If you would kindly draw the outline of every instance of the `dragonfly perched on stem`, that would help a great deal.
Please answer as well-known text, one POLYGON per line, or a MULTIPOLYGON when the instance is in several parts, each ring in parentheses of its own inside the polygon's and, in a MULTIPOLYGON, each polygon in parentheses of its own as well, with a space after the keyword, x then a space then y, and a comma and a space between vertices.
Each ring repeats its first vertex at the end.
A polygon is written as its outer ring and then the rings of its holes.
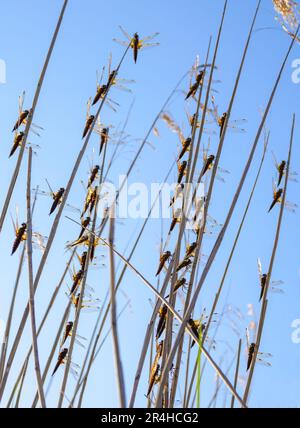
POLYGON ((165 328, 168 310, 167 306, 164 303, 160 308, 158 313, 159 317, 159 318, 156 331, 156 340, 158 340, 162 334, 165 328))
MULTIPOLYGON (((9 158, 13 156, 17 149, 22 146, 24 139, 24 135, 25 135, 23 131, 17 132, 16 130, 13 143, 11 150, 9 154, 9 158)), ((33 151, 33 154, 37 155, 37 151, 40 147, 39 145, 33 144, 29 142, 26 143, 26 148, 31 147, 33 151)))
POLYGON ((130 47, 133 51, 133 56, 135 64, 137 62, 138 52, 143 49, 151 47, 157 46, 160 44, 157 42, 153 43, 149 43, 150 40, 152 40, 160 34, 157 32, 152 35, 148 36, 145 37, 141 39, 136 31, 132 37, 127 33, 129 32, 125 31, 123 27, 119 25, 119 28, 127 40, 125 41, 120 40, 115 38, 112 40, 122 45, 127 47, 129 45, 130 47))
MULTIPOLYGON (((86 296, 91 298, 87 298, 89 299, 84 298, 81 303, 81 309, 85 311, 86 312, 93 312, 98 310, 101 308, 98 306, 94 306, 99 304, 99 299, 92 299, 92 297, 90 296, 86 296)), ((78 295, 73 295, 71 296, 72 302, 74 306, 76 309, 77 310, 79 306, 80 297, 80 293, 76 294, 78 295)))
MULTIPOLYGON (((209 138, 208 145, 203 147, 203 166, 199 176, 200 179, 210 170, 213 168, 215 157, 213 154, 209 154, 210 148, 210 140, 209 138)), ((225 180, 222 175, 226 174, 226 175, 230 174, 230 171, 222 168, 218 166, 217 171, 216 178, 220 181, 224 183, 226 181, 225 180)))
MULTIPOLYGON (((63 348, 63 349, 59 351, 59 353, 56 364, 52 373, 52 377, 53 377, 55 373, 56 373, 60 366, 66 363, 67 357, 69 350, 68 348, 63 348)), ((72 375, 77 379, 79 366, 76 364, 72 362, 70 364, 70 371, 72 375)))
MULTIPOLYGON (((63 347, 68 338, 72 336, 72 332, 74 323, 72 321, 68 321, 65 325, 60 345, 61 349, 63 347)), ((77 334, 76 334, 75 338, 75 342, 80 346, 83 348, 85 348, 85 347, 81 342, 79 339, 86 341, 87 339, 77 334)))
MULTIPOLYGON (((19 227, 18 212, 18 207, 16 207, 16 218, 15 222, 12 216, 11 217, 13 226, 15 234, 15 239, 13 244, 12 251, 11 255, 12 255, 16 252, 20 245, 23 241, 26 241, 27 237, 27 225, 24 221, 19 227)), ((47 238, 41 234, 33 230, 32 235, 33 241, 33 245, 38 248, 43 252, 45 249, 45 242, 47 238)))
MULTIPOLYGON (((55 211, 62 201, 63 196, 64 192, 65 189, 62 187, 57 190, 59 191, 54 192, 48 180, 46 179, 45 179, 48 189, 48 191, 43 190, 38 187, 31 189, 33 193, 41 196, 45 196, 52 199, 53 201, 52 206, 51 204, 49 215, 50 215, 55 211)), ((67 203, 65 206, 67 210, 69 210, 73 212, 80 213, 80 210, 67 203)))
POLYGON ((116 88, 126 92, 132 93, 132 89, 127 87, 126 85, 135 83, 135 80, 129 79, 119 78, 116 73, 116 70, 112 70, 112 54, 110 53, 109 55, 107 71, 108 71, 108 75, 107 86, 110 85, 116 87, 116 88))
MULTIPOLYGON (((213 95, 211 98, 212 105, 212 109, 208 111, 212 113, 213 119, 219 127, 220 129, 220 138, 221 136, 224 128, 226 117, 227 119, 227 112, 224 112, 221 116, 218 111, 218 107, 215 103, 215 99, 213 95)), ((240 128, 240 125, 245 123, 248 121, 245 119, 237 119, 235 120, 229 120, 227 123, 227 129, 233 132, 244 133, 247 131, 243 128, 240 128)))
MULTIPOLYGON (((273 199, 269 208, 268 212, 269 212, 273 209, 276 204, 281 204, 283 195, 283 188, 279 188, 277 189, 275 181, 273 179, 272 183, 273 193, 273 199)), ((285 203, 284 208, 289 211, 294 213, 295 211, 296 213, 297 205, 288 201, 285 201, 285 203)))
MULTIPOLYGON (((256 349, 256 344, 254 341, 250 342, 250 336, 248 328, 246 328, 247 351, 247 371, 249 370, 253 361, 253 357, 256 349)), ((257 352, 257 356, 256 361, 270 368, 271 364, 268 360, 267 362, 266 360, 272 357, 272 354, 268 353, 257 352)))
MULTIPOLYGON (((34 188, 33 191, 34 192, 39 195, 45 196, 49 196, 52 198, 53 202, 50 208, 49 215, 50 215, 55 211, 57 207, 61 204, 65 189, 63 187, 59 188, 56 192, 54 191, 53 190, 48 180, 46 179, 44 180, 46 181, 49 191, 45 191, 41 190, 38 188, 34 188)), ((68 205, 69 209, 71 206, 68 205)))
MULTIPOLYGON (((272 150, 272 155, 274 164, 277 172, 278 174, 277 187, 279 187, 282 181, 282 180, 286 173, 286 162, 287 161, 283 160, 279 163, 279 161, 278 163, 276 157, 273 151, 272 150)), ((293 171, 291 171, 290 170, 288 179, 291 181, 295 182, 299 181, 297 179, 297 172, 293 171)))
MULTIPOLYGON (((23 91, 23 92, 19 97, 19 115, 17 120, 12 130, 12 132, 17 132, 20 127, 27 124, 27 119, 30 112, 28 109, 23 110, 23 106, 25 97, 25 91, 23 91)), ((42 130, 43 130, 43 128, 33 123, 31 123, 30 131, 36 135, 39 136, 41 135, 37 132, 37 129, 42 130)))
POLYGON ((109 83, 110 85, 117 84, 113 82, 117 82, 117 78, 115 74, 116 73, 115 71, 111 72, 109 72, 108 81, 107 83, 102 83, 103 78, 105 70, 105 67, 103 67, 102 70, 100 77, 97 69, 96 74, 96 95, 94 96, 93 101, 89 98, 88 112, 91 105, 93 106, 97 104, 99 100, 101 100, 106 96, 105 100, 105 104, 111 109, 115 112, 116 112, 117 107, 119 107, 118 103, 107 96, 107 93, 109 89, 109 83))
MULTIPOLYGON (((68 242, 66 246, 67 249, 69 249, 82 245, 89 246, 90 242, 90 236, 89 232, 85 232, 80 238, 70 243, 68 242)), ((93 236, 95 237, 92 237, 92 246, 90 256, 90 260, 93 261, 95 257, 95 253, 96 247, 100 244, 100 240, 97 236, 93 236)))
POLYGON ((155 384, 158 383, 159 379, 160 366, 159 361, 162 356, 163 348, 163 341, 162 341, 156 344, 156 352, 155 357, 152 364, 150 372, 148 389, 146 397, 149 397, 155 384))
MULTIPOLYGON (((198 101, 196 96, 198 89, 202 86, 206 88, 207 86, 205 79, 204 72, 205 64, 200 64, 200 62, 199 55, 197 55, 194 63, 191 69, 190 74, 189 90, 185 94, 185 99, 188 100, 189 98, 193 98, 196 102, 198 101)), ((212 82, 213 84, 221 82, 218 80, 213 80, 212 82)), ((211 66, 211 64, 206 64, 206 68, 212 67, 211 66)), ((218 91, 212 88, 211 89, 212 92, 218 92, 218 91)))
MULTIPOLYGON (((196 320, 192 318, 189 319, 188 323, 192 331, 198 340, 203 337, 205 331, 207 326, 208 318, 209 318, 206 314, 206 310, 204 309, 199 319, 196 320), (200 334, 201 331, 201 336, 200 334)), ((216 343, 215 341, 210 339, 208 335, 205 335, 205 342, 206 342, 210 343, 214 350, 216 347, 216 343)), ((213 316, 210 322, 214 323, 218 320, 217 319, 218 314, 213 312, 213 316)), ((191 344, 191 348, 195 345, 196 341, 194 339, 191 344)))
MULTIPOLYGON (((261 261, 258 257, 257 261, 259 277, 261 289, 261 291, 259 300, 260 302, 263 296, 266 284, 268 278, 268 274, 266 273, 264 273, 263 274, 261 261)), ((279 285, 283 285, 285 283, 281 280, 277 280, 279 281, 272 281, 270 284, 270 291, 277 293, 283 294, 285 292, 280 288, 278 288, 279 285)))

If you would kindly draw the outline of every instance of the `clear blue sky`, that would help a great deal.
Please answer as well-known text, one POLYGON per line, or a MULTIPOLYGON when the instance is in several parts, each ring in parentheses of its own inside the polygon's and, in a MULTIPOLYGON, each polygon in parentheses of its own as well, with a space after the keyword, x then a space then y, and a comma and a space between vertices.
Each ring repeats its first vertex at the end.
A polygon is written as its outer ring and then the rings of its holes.
MULTIPOLYGON (((55 189, 65 185, 80 147, 88 97, 94 95, 96 70, 105 65, 111 50, 115 64, 122 54, 122 48, 112 41, 113 37, 122 38, 118 27, 119 23, 131 33, 137 31, 144 36, 159 31, 159 47, 142 52, 136 66, 128 56, 119 75, 135 80, 132 96, 114 90, 112 98, 121 104, 117 114, 106 108, 101 120, 119 127, 134 97, 135 102, 127 131, 135 138, 142 138, 170 91, 193 62, 196 54, 204 59, 210 34, 215 38, 223 5, 222 1, 138 1, 125 2, 120 0, 107 2, 72 0, 69 4, 45 80, 34 121, 45 128, 40 139, 31 136, 30 140, 42 147, 33 163, 33 183, 44 188, 44 178, 48 178, 55 189)), ((58 0, 45 2, 13 0, 2 4, 0 23, 0 56, 7 64, 7 83, 0 86, 0 108, 1 206, 15 163, 15 158, 8 160, 12 137, 11 129, 17 115, 19 94, 26 89, 25 107, 30 105, 62 2, 58 0)), ((286 212, 274 270, 274 278, 284 280, 285 295, 270 295, 269 311, 261 349, 274 355, 271 368, 256 367, 250 406, 298 406, 300 346, 291 342, 291 322, 300 317, 299 300, 300 296, 298 247, 299 239, 299 212, 292 214, 286 212)), ((272 26, 278 30, 255 32, 232 114, 235 118, 248 118, 245 135, 228 133, 221 162, 222 167, 232 171, 225 184, 217 183, 212 213, 221 223, 224 219, 260 120, 259 108, 264 108, 290 39, 276 27, 271 0, 263 0, 255 29, 272 26)), ((249 321, 246 304, 253 303, 257 314, 259 313, 256 259, 260 257, 264 266, 268 265, 277 218, 278 207, 268 215, 267 210, 272 194, 272 179, 274 168, 269 150, 252 206, 228 277, 219 312, 226 301, 238 307, 245 316, 239 327, 242 334, 249 321)), ((252 0, 229 1, 217 63, 218 93, 216 99, 221 111, 226 110, 256 2, 252 0)), ((122 355, 126 369, 126 384, 129 397, 145 328, 152 312, 148 299, 154 297, 133 274, 128 273, 121 288, 131 300, 131 307, 121 319, 119 325, 122 355)), ((271 131, 270 145, 279 159, 286 157, 292 113, 298 110, 300 86, 291 82, 292 60, 300 56, 299 45, 291 54, 266 125, 271 131)), ((130 180, 148 183, 162 180, 177 152, 177 139, 160 124, 161 138, 150 137, 156 150, 146 147, 130 180)), ((104 407, 117 405, 110 338, 96 363, 87 388, 84 406, 104 407)), ((37 294, 38 316, 39 320, 63 270, 68 256, 65 252, 65 242, 76 236, 77 227, 65 219, 61 225, 37 294)), ((260 143, 252 168, 226 239, 205 285, 198 308, 209 307, 221 277, 240 218, 259 163, 262 147, 260 143)), ((0 318, 6 319, 19 256, 10 257, 13 230, 8 216, 1 238, 2 285, 0 289, 0 318)), ((151 220, 144 237, 144 245, 138 249, 133 262, 151 282, 155 283, 155 271, 158 258, 161 224, 159 220, 151 220)), ((53 335, 67 300, 62 292, 39 343, 43 368, 53 335)), ((41 233, 49 234, 52 218, 48 217, 49 202, 40 198, 33 224, 41 233)), ((15 205, 19 205, 21 222, 26 213, 24 164, 10 209, 13 214, 15 205)), ((107 270, 92 272, 88 282, 101 300, 108 288, 107 270)), ((85 198, 79 179, 86 179, 89 166, 85 156, 69 200, 76 205, 85 198)), ((110 180, 116 180, 118 173, 126 173, 136 143, 130 144, 113 168, 110 180)), ((127 221, 118 227, 116 246, 122 250, 137 227, 137 222, 127 221)), ((225 326, 217 337, 219 344, 214 354, 217 361, 225 350, 224 340, 236 349, 238 338, 225 326)), ((14 322, 15 328, 28 295, 27 269, 25 268, 20 286, 14 322)), ((11 373, 8 389, 12 386, 29 343, 31 330, 27 329, 11 373)), ((185 122, 183 95, 177 94, 169 108, 180 124, 185 122)), ((23 405, 31 404, 35 386, 32 363, 24 390, 23 405)), ((88 335, 96 314, 82 314, 79 334, 88 335)), ((209 402, 213 389, 213 374, 209 369, 202 397, 204 406, 209 402)), ((50 405, 55 405, 63 371, 59 370, 48 397, 50 405)), ((297 120, 292 169, 299 170, 299 125, 297 120)), ((300 205, 298 184, 290 183, 287 199, 300 205)), ((138 391, 137 405, 144 406, 146 387, 146 370, 138 391)), ((72 360, 80 364, 83 352, 77 347, 72 360)), ((93 136, 86 155, 91 156, 93 146, 97 147, 97 137, 93 136)), ((126 298, 120 292, 118 302, 119 310, 124 305, 126 298)), ((213 241, 207 240, 204 252, 208 253, 213 241)), ((245 375, 245 355, 240 374, 245 375)), ((233 354, 228 351, 226 363, 231 361, 233 354)), ((164 233, 169 226, 164 222, 164 233)))

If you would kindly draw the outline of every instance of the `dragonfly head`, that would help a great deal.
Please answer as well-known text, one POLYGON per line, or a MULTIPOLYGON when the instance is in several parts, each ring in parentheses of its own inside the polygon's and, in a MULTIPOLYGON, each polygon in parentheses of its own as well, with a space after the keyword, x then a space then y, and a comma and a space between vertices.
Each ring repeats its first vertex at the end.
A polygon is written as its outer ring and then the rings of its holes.
POLYGON ((94 115, 90 115, 90 121, 92 122, 94 120, 95 116, 94 115))
POLYGON ((63 193, 65 190, 65 189, 61 187, 59 190, 59 192, 63 193))
POLYGON ((29 114, 29 110, 24 110, 24 112, 27 116, 29 114))
POLYGON ((74 322, 71 321, 67 322, 66 326, 69 328, 72 328, 73 327, 73 323, 74 322))
POLYGON ((20 137, 23 137, 24 136, 24 132, 22 131, 20 131, 19 134, 20 137))
POLYGON ((98 171, 100 168, 99 164, 98 166, 97 164, 95 167, 95 171, 96 169, 98 171))
POLYGON ((26 223, 22 223, 21 226, 22 228, 26 228, 27 224, 26 226, 26 223))
POLYGON ((135 32, 133 36, 135 40, 139 40, 139 36, 137 32, 135 32))

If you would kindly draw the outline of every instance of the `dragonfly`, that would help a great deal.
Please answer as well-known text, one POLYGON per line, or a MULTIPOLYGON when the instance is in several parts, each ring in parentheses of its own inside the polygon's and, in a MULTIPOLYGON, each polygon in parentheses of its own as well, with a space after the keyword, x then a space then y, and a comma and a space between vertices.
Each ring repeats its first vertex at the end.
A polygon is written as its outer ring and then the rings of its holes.
MULTIPOLYGON (((72 332, 74 324, 72 321, 68 321, 65 326, 61 341, 60 347, 62 348, 65 343, 70 336, 72 336, 72 332)), ((77 344, 83 348, 85 348, 85 346, 77 339, 80 339, 84 341, 86 341, 86 338, 83 337, 77 334, 76 333, 75 341, 77 344)))
MULTIPOLYGON (((82 235, 80 239, 77 239, 77 240, 67 244, 66 246, 68 250, 69 249, 82 245, 89 246, 90 240, 90 236, 88 232, 82 235)), ((92 235, 92 246, 90 254, 90 260, 93 261, 95 257, 95 251, 96 247, 100 244, 100 238, 96 236, 92 235)))
MULTIPOLYGON (((287 161, 283 160, 279 163, 279 161, 278 163, 276 157, 273 151, 272 150, 272 155, 274 164, 278 174, 277 187, 279 187, 281 183, 283 177, 285 176, 286 172, 286 162, 287 161)), ((289 172, 289 180, 292 181, 297 182, 297 172, 293 171, 291 172, 289 172)))
MULTIPOLYGON (((21 242, 26 241, 27 237, 27 223, 22 223, 19 227, 18 212, 18 207, 16 207, 16 218, 15 222, 12 216, 11 217, 11 218, 15 234, 15 239, 13 244, 12 251, 11 255, 12 255, 16 252, 19 247, 21 243, 21 242)), ((34 246, 39 248, 42 252, 45 250, 45 242, 47 238, 38 232, 34 231, 32 232, 33 244, 34 246)))
POLYGON ((82 139, 85 138, 91 127, 94 121, 95 117, 94 115, 89 115, 86 119, 85 125, 82 136, 82 139))
MULTIPOLYGON (((84 270, 87 258, 88 251, 83 251, 81 255, 77 254, 77 251, 76 254, 77 258, 80 264, 80 268, 84 270)), ((100 266, 105 267, 105 264, 103 263, 99 264, 99 262, 98 257, 94 257, 93 260, 93 261, 90 265, 90 269, 98 269, 100 266)), ((101 256, 100 254, 100 258, 104 258, 106 256, 102 254, 101 256)))
POLYGON ((80 285, 83 278, 84 273, 84 269, 81 268, 79 271, 75 272, 72 273, 72 278, 73 282, 72 286, 70 290, 70 295, 75 294, 77 290, 80 285))
POLYGON ((159 319, 156 331, 156 340, 158 340, 161 336, 164 330, 166 325, 166 321, 168 309, 166 305, 165 304, 161 306, 158 313, 159 317, 159 319))
MULTIPOLYGON (((173 294, 174 294, 180 289, 184 289, 186 286, 187 281, 185 277, 181 277, 183 278, 179 278, 174 285, 173 294)), ((165 297, 167 298, 170 296, 168 295, 165 297)))
MULTIPOLYGON (((247 350, 248 355, 247 360, 247 371, 249 370, 251 366, 253 361, 253 357, 256 349, 256 343, 250 341, 250 335, 248 329, 246 329, 247 350)), ((256 360, 260 363, 264 364, 266 366, 270 367, 271 365, 272 364, 268 361, 264 361, 267 359, 271 358, 273 354, 267 353, 257 352, 257 356, 256 360)))
POLYGON ((99 117, 95 126, 94 131, 96 133, 100 136, 99 155, 100 156, 105 145, 108 141, 112 139, 109 134, 110 133, 110 129, 113 128, 113 125, 103 125, 100 120, 100 118, 99 117))
POLYGON ((34 192, 37 192, 37 194, 45 196, 50 196, 53 200, 52 206, 51 206, 49 214, 50 215, 55 211, 57 207, 61 204, 65 189, 63 187, 59 188, 59 190, 55 192, 53 190, 50 185, 48 180, 46 178, 45 182, 46 181, 49 191, 50 192, 46 192, 42 190, 38 189, 33 189, 34 192))
MULTIPOLYGON (((199 342, 200 335, 200 331, 201 333, 201 338, 203 337, 207 324, 209 317, 210 316, 206 315, 205 316, 206 310, 204 309, 200 317, 200 319, 196 320, 192 318, 189 319, 188 323, 192 331, 198 340, 199 342)), ((215 341, 210 339, 206 333, 205 338, 205 342, 211 342, 211 344, 215 349, 215 341)), ((212 318, 210 322, 214 323, 217 322, 218 313, 214 312, 212 318)), ((196 341, 194 339, 191 344, 191 348, 195 345, 196 341)))
MULTIPOLYGON (((56 364, 52 373, 52 378, 61 365, 65 364, 67 356, 69 351, 68 348, 63 348, 59 353, 56 364)), ((79 369, 79 366, 76 364, 72 362, 70 364, 70 371, 72 375, 76 378, 77 378, 78 374, 77 370, 79 369)))
POLYGON ((117 73, 116 70, 112 70, 111 68, 112 60, 112 55, 110 52, 108 62, 108 69, 107 67, 108 73, 108 77, 107 86, 112 85, 110 86, 114 86, 119 89, 130 93, 133 91, 125 85, 136 83, 135 82, 135 80, 130 79, 126 79, 117 77, 117 73))
MULTIPOLYGON (((222 135, 226 119, 227 117, 227 112, 224 112, 221 116, 218 111, 218 107, 215 103, 215 99, 212 95, 211 99, 212 103, 212 108, 211 112, 214 120, 216 122, 220 129, 220 138, 222 135)), ((238 127, 242 124, 247 122, 246 119, 238 119, 236 120, 231 120, 227 122, 227 126, 230 131, 235 132, 243 133, 247 131, 243 128, 238 127)))
POLYGON ((185 258, 184 260, 180 262, 176 269, 176 272, 179 272, 180 270, 189 268, 192 263, 191 259, 189 258, 185 258))
MULTIPOLYGON (((209 139, 207 147, 204 146, 203 151, 203 166, 199 176, 200 180, 208 171, 212 169, 214 164, 215 159, 215 155, 209 154, 210 144, 210 139, 209 139)), ((230 171, 226 169, 222 168, 218 166, 217 171, 216 178, 220 181, 224 183, 226 181, 225 180, 223 176, 225 173, 226 175, 230 174, 230 171)))
POLYGON ((178 170, 178 174, 177 183, 180 184, 183 178, 186 174, 187 161, 183 161, 183 162, 180 163, 179 161, 177 164, 178 170))
POLYGON ((94 186, 96 187, 89 187, 87 192, 81 217, 83 217, 88 210, 89 210, 90 215, 93 211, 94 207, 95 207, 98 193, 98 186, 94 186))
POLYGON ((162 341, 156 344, 156 354, 153 362, 151 368, 150 373, 149 384, 147 393, 147 397, 149 397, 152 391, 154 384, 158 383, 160 368, 159 361, 162 355, 163 349, 163 341, 162 341))
POLYGON ((172 220, 169 231, 169 235, 173 231, 177 223, 180 223, 182 218, 182 210, 179 208, 177 208, 173 214, 172 216, 172 220))
MULTIPOLYGON (((202 324, 200 320, 193 320, 191 317, 188 322, 189 325, 192 331, 198 340, 199 340, 199 336, 200 330, 200 328, 202 332, 201 335, 202 335, 203 332, 205 327, 204 324, 202 324)), ((194 339, 190 347, 193 347, 196 342, 194 339)))
MULTIPOLYGON (((204 83, 204 70, 205 64, 200 64, 199 56, 197 55, 195 62, 192 67, 190 74, 189 90, 186 94, 185 100, 189 99, 190 97, 197 101, 196 96, 196 94, 198 90, 201 86, 207 87, 207 84, 204 83), (194 83, 193 84, 193 79, 195 79, 194 83)), ((218 83, 221 81, 213 80, 212 83, 218 83)), ((206 68, 212 67, 211 66, 211 65, 207 63, 206 68)), ((219 92, 212 88, 210 90, 213 92, 219 92)))
POLYGON ((99 165, 95 165, 95 166, 90 168, 90 173, 87 186, 87 189, 92 186, 92 185, 94 182, 99 176, 100 167, 99 165))
MULTIPOLYGON (((9 154, 9 158, 13 156, 17 149, 22 146, 24 139, 24 135, 25 135, 23 131, 19 131, 21 132, 16 132, 11 150, 9 154)), ((33 150, 34 155, 35 154, 37 153, 37 149, 41 148, 40 147, 39 145, 33 144, 29 142, 26 143, 26 148, 30 146, 33 150)))
POLYGON ((197 242, 193 242, 193 243, 188 245, 186 249, 185 258, 193 257, 195 255, 195 251, 197 247, 197 242))
MULTIPOLYGON (((45 179, 47 186, 49 190, 47 191, 37 188, 33 188, 32 191, 35 194, 42 196, 50 197, 53 201, 49 214, 50 215, 55 211, 60 204, 61 204, 65 188, 61 187, 57 192, 54 192, 48 180, 46 179, 45 179)), ((67 203, 65 204, 66 208, 74 212, 80 213, 79 209, 67 203)))
POLYGON ((103 83, 102 82, 105 70, 105 67, 103 67, 102 70, 100 77, 99 78, 99 73, 97 69, 96 74, 96 94, 91 104, 91 99, 89 99, 89 106, 91 105, 93 106, 97 104, 99 100, 102 100, 105 96, 105 104, 109 107, 110 107, 115 113, 118 106, 119 108, 119 104, 107 96, 108 91, 109 89, 109 85, 110 85, 114 84, 112 83, 117 80, 116 75, 116 71, 113 71, 113 72, 109 74, 107 84, 103 83))
POLYGON ((88 217, 82 218, 81 222, 82 226, 80 233, 77 239, 78 240, 80 240, 84 233, 86 229, 89 225, 91 221, 91 217, 90 216, 86 216, 88 217))
MULTIPOLYGON (((192 115, 186 109, 186 115, 192 131, 195 125, 196 128, 200 128, 201 126, 201 121, 197 121, 195 124, 197 112, 192 115)), ((206 127, 203 128, 203 133, 213 135, 217 134, 216 133, 215 131, 206 127)), ((205 105, 201 104, 200 104, 200 108, 203 109, 205 105)), ((213 111, 208 108, 207 107, 207 111, 209 112, 213 111)), ((205 119, 205 123, 209 123, 209 120, 205 119)))
MULTIPOLYGON (((93 312, 98 310, 101 308, 98 306, 94 306, 99 304, 99 299, 92 299, 91 297, 88 299, 83 298, 81 305, 81 309, 85 311, 86 312, 93 312)), ((80 297, 81 293, 79 293, 75 296, 73 295, 71 296, 73 305, 76 309, 77 310, 79 306, 80 297)))
MULTIPOLYGON (((19 115, 17 120, 12 130, 12 132, 18 133, 17 132, 21 125, 26 125, 27 123, 27 119, 29 115, 30 111, 26 109, 24 110, 23 111, 23 107, 25 96, 25 91, 23 91, 23 92, 19 97, 19 115)), ((39 130, 43 130, 43 128, 33 123, 31 123, 30 131, 36 135, 40 137, 40 135, 37 131, 37 129, 39 130)))
POLYGON ((157 46, 160 44, 158 43, 149 43, 150 40, 152 40, 160 34, 157 32, 152 35, 144 37, 141 40, 137 32, 131 37, 123 28, 124 27, 119 26, 119 28, 127 40, 125 41, 120 40, 115 38, 112 40, 124 46, 128 47, 128 44, 133 51, 133 55, 134 61, 136 64, 138 56, 138 51, 147 48, 157 46))
MULTIPOLYGON (((282 200, 283 192, 283 188, 276 189, 276 184, 273 180, 273 199, 269 208, 268 212, 269 212, 273 209, 276 204, 281 204, 282 200)), ((295 212, 297 208, 297 204, 294 204, 288 201, 285 201, 285 205, 284 208, 291 212, 295 212)))
MULTIPOLYGON (((261 290, 259 301, 261 301, 262 298, 264 293, 265 287, 267 282, 268 274, 264 273, 263 274, 261 261, 258 257, 257 261, 261 290)), ((270 291, 282 294, 285 292, 280 288, 278 288, 279 285, 283 285, 285 283, 281 280, 277 280, 279 281, 272 281, 270 285, 270 291)))
POLYGON ((167 251, 162 254, 161 253, 158 269, 156 273, 156 277, 157 276, 160 274, 164 267, 166 263, 171 257, 171 252, 169 251, 167 251))
POLYGON ((178 162, 180 161, 187 151, 189 151, 191 143, 191 138, 189 137, 181 141, 182 145, 181 151, 180 152, 178 156, 178 162))
POLYGON ((12 219, 15 232, 15 239, 13 243, 11 254, 12 256, 17 250, 22 241, 26 241, 27 237, 27 233, 26 232, 27 228, 27 224, 25 222, 21 224, 21 226, 18 225, 18 221, 16 221, 16 225, 12 219))

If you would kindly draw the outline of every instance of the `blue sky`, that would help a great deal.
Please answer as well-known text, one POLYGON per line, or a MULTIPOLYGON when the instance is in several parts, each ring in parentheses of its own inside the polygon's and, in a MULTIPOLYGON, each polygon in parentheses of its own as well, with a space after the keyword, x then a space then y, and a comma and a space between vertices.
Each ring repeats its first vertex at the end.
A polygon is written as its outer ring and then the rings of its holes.
MULTIPOLYGON (((122 38, 118 25, 122 25, 130 33, 137 31, 143 36, 159 31, 160 46, 141 53, 136 66, 129 54, 120 73, 121 77, 135 80, 132 96, 115 90, 111 97, 121 104, 116 114, 106 107, 101 118, 105 122, 120 128, 134 99, 134 105, 127 130, 133 138, 143 138, 166 97, 193 62, 197 54, 204 60, 209 38, 213 34, 213 47, 223 5, 221 1, 161 1, 102 2, 91 0, 84 2, 70 1, 44 83, 34 121, 44 128, 41 139, 31 135, 30 141, 42 147, 33 161, 33 183, 44 188, 46 177, 55 189, 66 184, 80 147, 88 97, 94 95, 96 83, 96 71, 106 64, 110 51, 115 65, 124 49, 112 41, 113 37, 122 38)), ((15 163, 15 158, 7 160, 12 138, 11 129, 17 115, 19 94, 26 89, 25 107, 30 105, 62 2, 57 0, 49 2, 12 0, 3 4, 0 20, 0 58, 5 60, 7 68, 7 83, 0 85, 1 185, 1 206, 15 163)), ((298 301, 300 296, 298 247, 299 237, 299 215, 286 212, 273 277, 284 281, 285 295, 270 295, 269 309, 261 349, 273 354, 272 369, 257 365, 250 402, 251 406, 299 406, 298 389, 300 378, 298 366, 300 346, 291 342, 291 322, 300 317, 298 301)), ((274 30, 260 31, 254 33, 232 114, 232 118, 247 118, 246 134, 227 133, 221 166, 232 171, 224 183, 216 183, 212 214, 223 222, 259 124, 261 108, 265 106, 290 40, 275 24, 271 0, 263 0, 255 29, 274 26, 274 30)), ((271 199, 274 168, 269 150, 255 196, 227 280, 219 311, 226 302, 238 307, 245 317, 239 326, 242 334, 249 321, 246 304, 252 303, 259 315, 256 258, 260 257, 264 266, 268 265, 279 207, 266 214, 271 199)), ((216 101, 222 111, 226 110, 256 3, 252 0, 237 1, 229 0, 217 63, 216 79, 220 79, 216 101)), ((121 289, 131 299, 131 307, 121 319, 119 325, 123 363, 126 368, 126 384, 129 397, 145 328, 151 314, 150 293, 132 273, 127 273, 121 289)), ((292 61, 300 56, 299 46, 295 46, 288 62, 267 122, 271 131, 270 146, 279 159, 286 158, 292 113, 297 110, 300 86, 291 82, 292 61)), ((177 153, 177 138, 160 124, 161 138, 150 136, 156 150, 146 146, 129 181, 150 182, 162 181, 177 153)), ((39 320, 64 268, 68 255, 65 251, 65 242, 76 236, 77 227, 65 218, 60 227, 37 293, 37 307, 39 320)), ((198 308, 209 307, 221 277, 260 159, 262 142, 258 148, 253 164, 224 243, 205 284, 198 308)), ((105 407, 117 405, 110 339, 96 363, 88 385, 84 406, 105 407)), ((1 238, 2 286, 0 290, 0 318, 6 319, 19 256, 9 257, 13 235, 11 223, 8 216, 1 238)), ((154 285, 162 222, 151 219, 145 233, 143 245, 139 247, 132 262, 154 285)), ((55 329, 67 300, 62 292, 39 343, 43 368, 55 329)), ((77 206, 85 198, 79 179, 86 179, 93 147, 97 147, 97 137, 93 136, 70 196, 70 202, 77 206)), ((39 198, 33 225, 42 233, 48 235, 53 219, 48 217, 49 201, 39 198)), ((12 215, 18 203, 21 220, 26 214, 25 187, 26 162, 24 163, 10 208, 12 215)), ((126 220, 123 225, 118 225, 116 247, 122 250, 137 232, 138 221, 126 220)), ((113 181, 127 170, 138 142, 132 141, 115 164, 110 176, 113 181)), ((88 282, 95 290, 101 300, 109 287, 107 269, 92 271, 88 282)), ((226 325, 217 336, 220 342, 214 355, 217 361, 225 350, 224 339, 235 349, 238 339, 226 325)), ((30 331, 27 328, 7 385, 9 392, 29 344, 30 331)), ((168 109, 187 130, 183 94, 177 93, 168 109)), ((28 295, 27 269, 24 270, 18 296, 14 324, 15 328, 28 295)), ((23 395, 24 406, 31 403, 35 386, 31 364, 23 395)), ((213 374, 209 368, 202 396, 204 406, 209 402, 214 387, 213 374)), ((88 313, 82 315, 79 333, 86 336, 97 315, 88 313)), ((49 405, 55 405, 62 376, 62 369, 55 379, 48 397, 49 405)), ((295 143, 291 169, 299 171, 298 121, 296 117, 295 143)), ((300 205, 298 184, 289 183, 287 199, 300 205)), ((141 406, 145 404, 146 370, 140 385, 136 404, 141 406)), ((76 348, 73 360, 80 364, 83 354, 81 349, 76 348)), ((127 299, 121 292, 117 303, 120 310, 127 299)), ((204 251, 207 255, 213 240, 206 240, 204 251)), ((245 376, 245 358, 244 354, 241 375, 245 376)), ((227 351, 227 365, 234 355, 227 351)), ((163 229, 166 234, 169 222, 165 221, 163 229)), ((216 138, 212 143, 212 149, 218 144, 216 138)), ((37 267, 39 255, 34 259, 37 267)))

